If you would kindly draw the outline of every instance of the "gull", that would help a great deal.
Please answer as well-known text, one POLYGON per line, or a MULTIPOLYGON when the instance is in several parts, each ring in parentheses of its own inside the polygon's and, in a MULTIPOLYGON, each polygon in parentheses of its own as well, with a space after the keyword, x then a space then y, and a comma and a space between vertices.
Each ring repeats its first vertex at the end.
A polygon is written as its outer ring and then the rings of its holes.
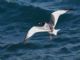
POLYGON ((55 29, 57 23, 60 16, 68 11, 69 10, 58 10, 56 11, 51 13, 51 18, 50 22, 46 23, 45 21, 45 24, 42 26, 33 26, 28 32, 25 38, 25 41, 31 37, 36 33, 41 32, 49 32, 47 33, 52 34, 56 36, 59 30, 60 32, 60 29, 55 29))

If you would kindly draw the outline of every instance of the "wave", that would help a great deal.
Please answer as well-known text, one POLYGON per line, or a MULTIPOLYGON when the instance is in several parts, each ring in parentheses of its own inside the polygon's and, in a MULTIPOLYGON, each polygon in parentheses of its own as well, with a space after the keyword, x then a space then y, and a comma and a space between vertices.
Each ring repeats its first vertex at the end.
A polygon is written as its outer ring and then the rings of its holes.
POLYGON ((78 0, 63 0, 65 1, 61 0, 43 0, 45 1, 41 0, 33 0, 35 1, 31 0, 26 0, 28 1, 24 0, 7 0, 5 1, 12 3, 10 2, 15 3, 16 3, 20 5, 24 5, 29 6, 31 5, 32 6, 41 8, 47 10, 53 10, 51 11, 58 9, 62 9, 67 8, 67 9, 71 8, 74 9, 79 10, 80 8, 76 6, 79 6, 80 4, 78 0))
POLYGON ((44 57, 44 60, 48 59, 49 60, 60 60, 58 59, 64 60, 71 59, 73 60, 73 57, 79 58, 80 54, 80 49, 79 51, 80 45, 80 14, 80 8, 76 6, 80 6, 79 1, 79 0, 48 0, 17 0, 6 0, 4 1, 0 1, 0 59, 5 60, 19 60, 15 58, 19 58, 18 57, 22 60, 29 60, 28 58, 32 58, 31 59, 30 60, 36 59, 40 59, 42 60, 44 57), (22 43, 24 39, 24 37, 26 33, 31 27, 35 25, 38 26, 39 24, 37 23, 42 22, 48 22, 50 19, 51 12, 52 12, 59 9, 72 9, 67 13, 63 15, 59 18, 59 21, 56 27, 56 28, 60 28, 61 30, 58 34, 58 36, 53 36, 53 40, 49 40, 49 34, 47 33, 43 33, 35 34, 30 40, 29 39, 27 44, 22 43))

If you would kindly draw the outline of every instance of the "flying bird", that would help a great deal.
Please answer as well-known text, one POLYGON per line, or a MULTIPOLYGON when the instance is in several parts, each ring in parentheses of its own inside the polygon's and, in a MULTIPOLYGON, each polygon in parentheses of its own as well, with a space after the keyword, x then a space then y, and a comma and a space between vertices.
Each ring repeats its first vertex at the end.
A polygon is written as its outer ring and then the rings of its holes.
POLYGON ((55 29, 56 25, 58 21, 59 16, 67 12, 69 10, 58 10, 56 11, 51 13, 51 18, 50 22, 46 23, 45 21, 45 24, 42 26, 33 26, 28 32, 25 38, 25 41, 31 37, 36 33, 41 32, 48 32, 50 34, 57 35, 57 34, 60 29, 55 29))

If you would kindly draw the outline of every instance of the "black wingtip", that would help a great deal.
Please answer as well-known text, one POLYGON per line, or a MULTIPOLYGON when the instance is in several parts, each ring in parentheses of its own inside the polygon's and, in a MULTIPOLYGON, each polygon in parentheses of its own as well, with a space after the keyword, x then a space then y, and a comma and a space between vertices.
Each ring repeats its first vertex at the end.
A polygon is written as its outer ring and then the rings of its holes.
POLYGON ((25 45, 27 43, 27 39, 24 39, 23 42, 25 45))

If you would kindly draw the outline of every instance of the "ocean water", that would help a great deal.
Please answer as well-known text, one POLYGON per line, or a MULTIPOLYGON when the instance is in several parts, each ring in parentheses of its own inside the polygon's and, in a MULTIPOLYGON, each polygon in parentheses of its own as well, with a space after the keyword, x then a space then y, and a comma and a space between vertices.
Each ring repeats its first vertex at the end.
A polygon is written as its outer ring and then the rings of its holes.
POLYGON ((0 0, 0 60, 80 60, 80 1, 78 0, 0 0), (58 36, 53 36, 53 38, 51 41, 49 38, 49 34, 46 32, 42 33, 38 33, 31 37, 27 42, 27 44, 24 44, 23 41, 25 37, 25 36, 29 29, 33 26, 39 26, 39 24, 37 23, 44 22, 48 22, 50 20, 51 12, 58 10, 60 9, 67 9, 70 11, 65 14, 61 16, 60 17, 58 23, 56 27, 57 29, 61 29, 58 34, 58 36))

